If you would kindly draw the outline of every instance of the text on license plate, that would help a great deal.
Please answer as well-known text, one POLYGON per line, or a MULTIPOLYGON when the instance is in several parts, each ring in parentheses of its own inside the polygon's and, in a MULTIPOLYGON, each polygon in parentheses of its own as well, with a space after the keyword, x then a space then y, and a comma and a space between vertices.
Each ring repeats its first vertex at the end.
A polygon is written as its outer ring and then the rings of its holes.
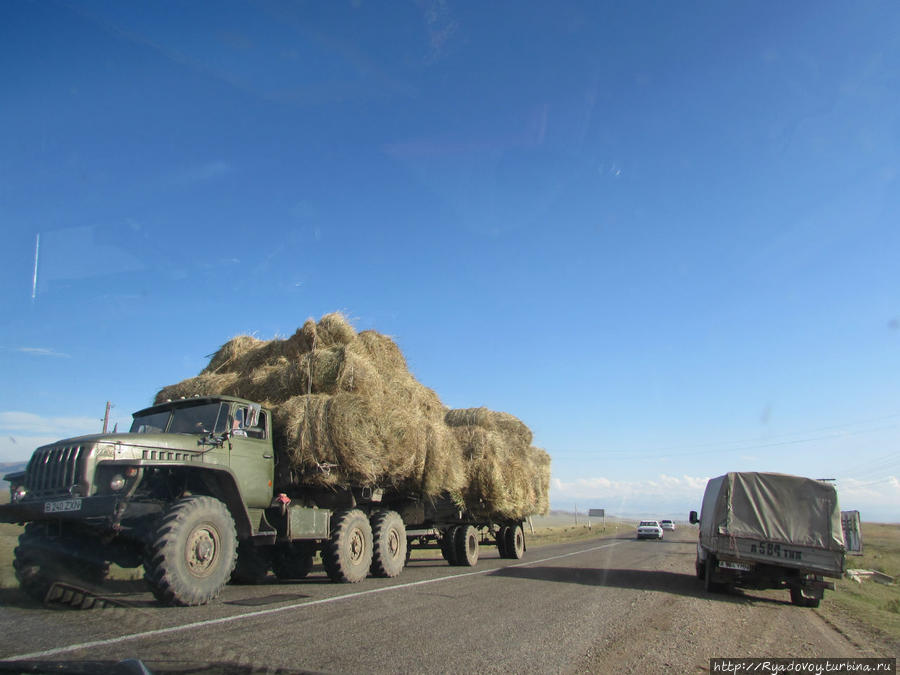
POLYGON ((82 506, 82 499, 74 499, 46 502, 44 505, 44 513, 53 513, 77 511, 81 510, 82 506))
POLYGON ((723 561, 719 561, 719 567, 729 569, 745 571, 750 571, 751 567, 749 564, 722 560, 723 561))

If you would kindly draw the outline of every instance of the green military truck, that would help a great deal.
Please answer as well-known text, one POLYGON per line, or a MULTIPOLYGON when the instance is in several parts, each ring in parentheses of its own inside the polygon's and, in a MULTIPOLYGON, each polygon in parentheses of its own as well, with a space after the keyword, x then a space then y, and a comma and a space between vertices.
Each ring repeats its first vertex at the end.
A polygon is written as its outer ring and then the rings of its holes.
POLYGON ((298 484, 273 443, 272 414, 257 403, 226 395, 166 401, 135 413, 130 432, 76 437, 37 448, 24 471, 7 475, 11 493, 10 504, 0 506, 0 521, 26 524, 14 556, 15 573, 23 589, 38 600, 48 600, 60 583, 97 584, 103 580, 111 562, 126 568, 143 566, 145 578, 158 601, 170 605, 202 605, 217 597, 227 582, 253 583, 264 579, 271 569, 279 579, 301 579, 309 574, 317 551, 328 576, 334 582, 359 582, 367 576, 394 577, 402 571, 414 546, 439 548, 450 565, 475 565, 481 543, 495 544, 503 558, 520 558, 526 549, 522 521, 497 522, 473 515, 448 496, 431 500, 378 485, 316 487, 298 484))
POLYGON ((834 584, 825 577, 840 578, 843 574, 847 552, 836 488, 831 483, 787 474, 752 472, 732 472, 709 480, 703 497, 701 514, 691 510, 689 517, 691 524, 699 524, 699 538, 697 546, 696 572, 708 593, 723 590, 731 586, 754 589, 789 588, 792 604, 804 607, 818 607, 826 589, 834 590, 834 584))

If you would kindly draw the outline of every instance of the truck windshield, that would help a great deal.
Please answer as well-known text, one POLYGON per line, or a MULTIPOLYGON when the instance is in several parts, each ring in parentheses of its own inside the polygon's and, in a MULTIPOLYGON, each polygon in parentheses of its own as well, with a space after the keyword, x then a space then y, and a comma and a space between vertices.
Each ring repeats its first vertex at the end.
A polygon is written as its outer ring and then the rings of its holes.
POLYGON ((175 408, 170 410, 135 416, 131 428, 131 433, 176 433, 203 434, 213 432, 225 432, 228 408, 227 404, 221 403, 208 403, 206 404, 175 408))

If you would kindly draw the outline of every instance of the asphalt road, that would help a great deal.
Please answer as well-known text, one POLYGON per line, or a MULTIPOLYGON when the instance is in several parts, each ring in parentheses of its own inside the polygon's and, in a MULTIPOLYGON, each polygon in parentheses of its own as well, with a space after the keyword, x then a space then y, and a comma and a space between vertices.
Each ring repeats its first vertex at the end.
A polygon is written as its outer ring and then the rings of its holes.
POLYGON ((128 606, 90 611, 49 609, 32 602, 16 589, 0 593, 0 659, 114 661, 138 657, 153 668, 218 663, 318 672, 515 672, 697 672, 707 667, 710 656, 890 656, 835 629, 816 611, 790 606, 786 592, 707 596, 693 572, 695 546, 692 531, 659 542, 628 539, 601 539, 529 550, 522 561, 500 560, 494 548, 484 547, 475 568, 449 567, 437 554, 433 559, 415 560, 396 580, 368 579, 355 585, 331 584, 319 569, 304 582, 227 587, 218 603, 196 608, 162 608, 135 582, 114 582, 110 589, 116 599, 128 606))

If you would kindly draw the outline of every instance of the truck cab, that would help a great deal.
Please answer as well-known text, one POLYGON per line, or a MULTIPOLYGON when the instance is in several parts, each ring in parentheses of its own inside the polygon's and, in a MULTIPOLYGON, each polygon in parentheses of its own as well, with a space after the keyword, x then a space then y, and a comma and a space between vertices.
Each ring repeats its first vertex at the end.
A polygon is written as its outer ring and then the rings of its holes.
MULTIPOLYGON (((258 404, 228 395, 168 401, 136 412, 129 432, 68 438, 36 449, 24 471, 6 476, 10 484, 10 504, 0 506, 0 521, 26 524, 14 562, 20 583, 37 598, 47 594, 49 571, 67 567, 101 570, 111 561, 129 568, 146 562, 147 551, 174 543, 160 540, 162 530, 173 515, 203 517, 215 524, 205 528, 199 525, 180 545, 188 545, 188 561, 198 576, 216 576, 224 585, 234 566, 238 541, 261 537, 274 541, 275 532, 266 519, 265 512, 273 503, 274 456, 270 413, 258 404)), ((185 594, 185 604, 199 604, 209 599, 210 591, 185 594)), ((163 599, 173 600, 172 594, 165 590, 163 599)))

